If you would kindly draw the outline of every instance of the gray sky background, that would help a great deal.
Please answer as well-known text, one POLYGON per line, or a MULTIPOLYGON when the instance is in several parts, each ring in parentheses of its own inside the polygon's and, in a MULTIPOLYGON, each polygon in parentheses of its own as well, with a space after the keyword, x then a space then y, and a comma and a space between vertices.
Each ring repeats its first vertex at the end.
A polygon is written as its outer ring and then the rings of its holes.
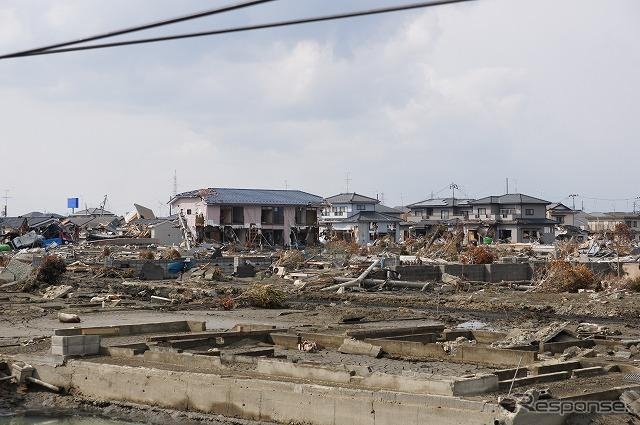
MULTIPOLYGON (((475 2, 345 21, 116 49, 0 61, 0 191, 10 190, 9 216, 36 210, 66 212, 66 197, 80 196, 82 205, 97 206, 108 193, 107 208, 123 214, 137 201, 164 215, 176 169, 179 191, 203 187, 288 187, 328 196, 345 190, 346 172, 351 172, 351 190, 371 196, 381 193, 389 206, 419 201, 455 182, 469 198, 504 193, 506 176, 519 191, 556 202, 575 192, 587 198, 632 198, 640 195, 637 185, 640 83, 640 2, 636 0, 479 0, 475 2)), ((1 0, 0 5, 0 51, 7 52, 212 7, 229 1, 181 0, 1 0)), ((281 0, 277 3, 138 34, 166 34, 400 3, 389 0, 281 0)), ((634 201, 583 201, 587 210, 632 210, 634 201)))

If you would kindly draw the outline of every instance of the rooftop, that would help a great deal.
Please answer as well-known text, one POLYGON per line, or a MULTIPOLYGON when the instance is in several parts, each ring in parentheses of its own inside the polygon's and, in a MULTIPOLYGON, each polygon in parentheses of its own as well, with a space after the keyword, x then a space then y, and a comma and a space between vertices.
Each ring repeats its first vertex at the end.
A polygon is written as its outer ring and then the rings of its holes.
POLYGON ((370 203, 376 204, 380 202, 378 199, 369 197, 353 192, 354 193, 342 193, 326 198, 326 201, 331 204, 342 204, 359 203, 361 204, 366 203, 370 203))
POLYGON ((413 204, 407 205, 408 208, 437 207, 467 206, 470 206, 472 199, 454 198, 450 197, 448 198, 433 198, 418 202, 413 204))
POLYGON ((470 202, 472 204, 478 205, 479 204, 543 204, 547 205, 552 203, 551 202, 523 194, 516 193, 514 194, 507 194, 499 196, 490 196, 478 199, 470 202))
POLYGON ((170 202, 172 203, 179 198, 201 198, 207 205, 222 205, 226 204, 245 205, 275 205, 310 206, 319 206, 324 205, 324 201, 321 197, 297 190, 250 189, 222 188, 207 188, 194 190, 177 194, 170 202))
POLYGON ((350 223, 361 222, 391 222, 398 223, 402 221, 402 220, 396 217, 374 211, 359 211, 345 218, 338 220, 340 222, 350 223))

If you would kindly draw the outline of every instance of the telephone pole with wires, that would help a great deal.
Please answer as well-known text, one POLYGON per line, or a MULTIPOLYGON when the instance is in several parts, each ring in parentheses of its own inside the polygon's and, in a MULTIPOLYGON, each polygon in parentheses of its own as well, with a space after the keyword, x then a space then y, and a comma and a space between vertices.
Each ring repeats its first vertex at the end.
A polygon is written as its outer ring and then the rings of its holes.
POLYGON ((9 195, 8 197, 9 190, 5 190, 5 195, 1 197, 4 201, 3 209, 2 211, 2 215, 3 217, 7 217, 8 215, 8 199, 12 198, 9 195))
POLYGON ((579 196, 579 194, 570 194, 569 197, 572 198, 572 208, 575 212, 575 198, 579 196))

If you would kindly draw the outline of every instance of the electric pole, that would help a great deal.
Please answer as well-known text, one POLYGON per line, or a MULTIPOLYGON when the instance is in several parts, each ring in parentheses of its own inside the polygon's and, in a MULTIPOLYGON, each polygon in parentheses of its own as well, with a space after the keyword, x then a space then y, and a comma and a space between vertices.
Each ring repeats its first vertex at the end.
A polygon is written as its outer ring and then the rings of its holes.
POLYGON ((460 188, 458 186, 458 185, 454 183, 451 183, 449 187, 452 191, 452 206, 455 206, 455 190, 460 188))
POLYGON ((575 212, 575 198, 579 196, 578 194, 570 194, 569 197, 572 198, 572 208, 575 212))
POLYGON ((8 197, 9 190, 5 190, 5 195, 2 197, 0 198, 4 199, 4 204, 2 214, 3 217, 7 217, 8 215, 8 199, 12 198, 9 195, 8 197))

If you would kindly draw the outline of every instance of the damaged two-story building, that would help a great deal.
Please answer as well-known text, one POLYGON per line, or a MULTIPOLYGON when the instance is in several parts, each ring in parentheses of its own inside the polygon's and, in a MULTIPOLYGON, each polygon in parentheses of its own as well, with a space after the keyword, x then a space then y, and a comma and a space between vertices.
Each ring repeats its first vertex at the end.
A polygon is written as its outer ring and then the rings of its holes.
POLYGON ((497 241, 512 243, 528 243, 537 242, 545 244, 550 244, 554 242, 556 221, 547 218, 547 206, 550 202, 523 194, 507 194, 499 196, 490 196, 479 199, 464 199, 450 198, 430 199, 409 205, 410 212, 409 219, 412 223, 412 232, 416 235, 428 233, 434 226, 443 224, 451 227, 456 226, 461 228, 465 235, 465 243, 477 244, 486 236, 497 241))
POLYGON ((314 244, 318 242, 318 223, 319 211, 325 204, 322 197, 296 190, 248 189, 222 188, 206 188, 180 193, 173 197, 170 202, 172 211, 180 214, 191 232, 204 242, 229 243, 237 243, 248 246, 277 246, 282 247, 314 244))

